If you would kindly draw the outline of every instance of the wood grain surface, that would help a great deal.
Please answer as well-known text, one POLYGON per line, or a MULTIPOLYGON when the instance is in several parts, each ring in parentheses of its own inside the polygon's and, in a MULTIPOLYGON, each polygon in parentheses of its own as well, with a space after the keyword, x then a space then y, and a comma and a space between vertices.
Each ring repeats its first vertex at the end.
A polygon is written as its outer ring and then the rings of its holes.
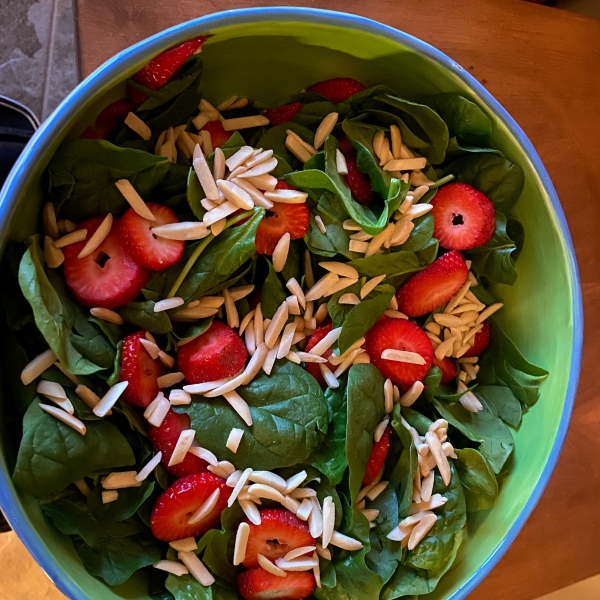
MULTIPOLYGON (((307 6, 340 10, 370 17, 416 36, 438 47, 477 77, 508 110, 529 136, 546 166, 561 199, 575 245, 582 280, 585 315, 585 345, 581 380, 570 430, 557 469, 538 507, 509 551, 481 586, 469 597, 473 600, 530 600, 600 572, 600 388, 598 378, 600 359, 600 81, 597 72, 600 61, 600 22, 556 9, 515 0, 326 0, 301 3, 307 6)), ((211 12, 251 5, 267 7, 270 3, 233 0, 179 0, 170 3, 153 0, 76 0, 82 75, 86 75, 119 50, 162 29, 211 12)))

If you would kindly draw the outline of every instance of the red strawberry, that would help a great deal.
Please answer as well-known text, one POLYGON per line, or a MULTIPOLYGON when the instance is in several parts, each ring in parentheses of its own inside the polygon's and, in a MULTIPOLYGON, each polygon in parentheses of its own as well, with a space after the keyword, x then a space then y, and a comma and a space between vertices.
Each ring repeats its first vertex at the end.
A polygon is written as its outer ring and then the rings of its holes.
POLYGON ((440 361, 436 358, 434 353, 432 363, 439 368, 442 372, 441 384, 445 385, 449 383, 455 379, 458 373, 456 362, 453 358, 447 357, 440 361))
POLYGON ((162 462, 169 472, 177 477, 183 477, 192 474, 206 471, 207 463, 195 455, 188 452, 184 460, 176 465, 168 466, 171 456, 182 431, 187 430, 191 428, 189 415, 176 413, 171 409, 159 427, 149 426, 148 431, 148 436, 153 446, 154 450, 162 452, 162 462))
POLYGON ((232 131, 225 131, 221 122, 222 121, 212 121, 205 124, 201 129, 210 132, 213 148, 221 147, 232 136, 234 132, 232 131))
POLYGON ((146 204, 155 217, 156 221, 151 221, 140 216, 131 208, 127 210, 120 220, 120 234, 125 248, 138 264, 152 271, 160 271, 179 262, 183 254, 185 241, 157 238, 151 231, 152 227, 168 224, 177 223, 178 220, 172 210, 165 206, 151 202, 146 204))
POLYGON ((404 390, 408 389, 414 382, 423 380, 432 364, 433 348, 430 340, 421 328, 408 320, 386 318, 378 321, 366 334, 365 348, 370 357, 372 364, 377 367, 385 378, 390 378, 392 382, 404 390), (417 353, 425 360, 425 364, 421 365, 390 360, 381 358, 381 353, 387 349, 393 349, 417 353))
POLYGON ((167 542, 192 537, 197 537, 219 524, 221 512, 226 508, 228 499, 233 489, 226 485, 225 480, 209 472, 194 474, 178 479, 166 490, 159 497, 152 511, 150 519, 150 525, 153 535, 160 540, 167 542), (201 507, 213 492, 218 489, 220 493, 215 507, 206 517, 196 524, 188 525, 188 521, 195 511, 201 507))
POLYGON ((315 539, 311 536, 307 523, 301 520, 288 510, 283 508, 261 509, 261 525, 255 525, 246 520, 250 528, 245 557, 243 563, 245 567, 250 568, 258 566, 258 553, 273 561, 278 558, 283 558, 289 551, 306 546, 314 545, 315 539))
MULTIPOLYGON (((148 281, 148 272, 134 261, 124 249, 120 240, 117 222, 113 223, 112 230, 99 247, 87 257, 79 259, 77 256, 84 246, 86 241, 79 242, 63 248, 64 258, 64 274, 67 286, 80 304, 89 307, 100 307, 112 309, 126 304, 136 298, 148 281)), ((103 220, 103 217, 95 217, 80 224, 78 229, 86 229, 88 241, 103 220)))
POLYGON ((451 250, 465 250, 480 246, 488 242, 493 236, 495 228, 495 212, 493 204, 485 195, 470 185, 463 183, 451 183, 441 187, 431 202, 433 208, 431 213, 434 218, 434 236, 438 239, 441 246, 451 250))
POLYGON ((349 156, 355 156, 356 153, 354 148, 348 138, 343 136, 339 138, 338 137, 338 141, 340 149, 346 158, 349 156))
POLYGON ((205 332, 187 344, 179 347, 178 352, 178 368, 185 376, 186 381, 191 384, 218 380, 238 374, 243 370, 247 356, 247 350, 245 344, 237 332, 224 323, 215 320, 205 332))
POLYGON ((334 78, 316 83, 309 87, 307 91, 317 93, 323 96, 332 102, 339 103, 343 102, 355 94, 366 89, 364 85, 356 80, 351 78, 334 78))
POLYGON ((374 442, 366 467, 362 483, 362 486, 368 486, 375 480, 383 467, 389 450, 390 444, 391 428, 387 427, 379 442, 374 442))
POLYGON ((301 600, 311 595, 315 588, 316 584, 314 576, 311 571, 288 572, 284 578, 268 572, 261 568, 255 568, 245 571, 237 576, 237 583, 240 596, 246 600, 301 600))
POLYGON ((128 113, 134 110, 135 106, 130 100, 120 99, 110 104, 98 114, 94 127, 89 127, 82 133, 80 137, 90 139, 106 139, 114 129, 122 125, 124 120, 128 113))
POLYGON ((358 168, 355 159, 347 154, 346 159, 348 174, 346 175, 346 179, 352 194, 358 203, 369 206, 373 201, 373 193, 370 186, 370 182, 366 175, 361 172, 358 168))
MULTIPOLYGON (((308 341, 305 350, 307 353, 330 332, 332 331, 332 324, 330 324, 317 328, 308 341)), ((305 365, 306 371, 312 375, 316 379, 323 389, 327 388, 327 385, 322 375, 319 364, 315 363, 306 363, 305 365)), ((323 358, 329 358, 333 352, 331 348, 322 353, 323 358)), ((329 363, 324 363, 333 371, 335 371, 337 367, 328 362, 329 363)))
POLYGON ((483 328, 474 336, 474 344, 462 357, 471 357, 480 356, 487 348, 491 340, 491 327, 487 322, 483 322, 483 328))
POLYGON ((288 122, 290 122, 295 115, 304 105, 303 103, 295 102, 266 110, 264 114, 269 120, 271 126, 276 126, 288 122))
POLYGON ((146 336, 143 330, 124 337, 122 345, 122 354, 120 380, 129 382, 122 395, 124 401, 135 406, 146 407, 155 399, 159 391, 157 378, 164 374, 164 368, 160 360, 152 358, 140 341, 146 336))
POLYGON ((421 316, 431 312, 448 302, 461 288, 465 283, 468 277, 468 269, 464 259, 460 252, 453 250, 441 256, 423 270, 414 276, 398 290, 396 295, 400 311, 411 317, 421 316))
MULTIPOLYGON (((308 231, 310 219, 310 212, 307 203, 295 204, 288 204, 276 202, 272 208, 267 210, 258 227, 255 240, 256 248, 259 254, 272 254, 278 241, 286 232, 290 233, 291 240, 302 238, 308 231)), ((281 180, 276 184, 276 189, 283 189, 292 190, 297 189, 281 180)))
MULTIPOLYGON (((209 36, 200 36, 192 40, 187 41, 175 47, 163 52, 154 58, 132 77, 133 81, 151 90, 157 90, 167 83, 189 57, 198 53, 209 36)), ((145 93, 132 87, 128 87, 128 95, 137 105, 144 101, 147 97, 145 93)))

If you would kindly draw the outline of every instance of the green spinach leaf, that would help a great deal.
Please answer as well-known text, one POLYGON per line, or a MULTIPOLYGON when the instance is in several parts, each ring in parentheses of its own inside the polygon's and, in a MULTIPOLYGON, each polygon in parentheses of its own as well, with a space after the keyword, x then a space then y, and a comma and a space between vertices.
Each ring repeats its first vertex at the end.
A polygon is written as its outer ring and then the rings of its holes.
POLYGON ((166 311, 154 312, 155 302, 151 300, 143 302, 132 302, 122 307, 118 311, 125 321, 138 328, 143 329, 155 334, 166 334, 172 330, 172 324, 166 311))
POLYGON ((458 458, 454 463, 459 475, 464 491, 467 511, 472 512, 484 511, 493 508, 498 494, 498 485, 495 474, 484 457, 480 453, 473 449, 469 448, 455 450, 458 458))
POLYGON ((135 515, 138 510, 151 495, 154 490, 155 484, 149 480, 145 480, 140 487, 120 489, 118 498, 113 502, 107 504, 103 504, 101 486, 97 486, 89 497, 87 502, 91 514, 103 523, 111 523, 124 521, 135 515))
POLYGON ((288 294, 284 285, 279 275, 274 269, 271 261, 265 258, 268 268, 268 274, 263 285, 261 295, 261 310, 264 318, 272 318, 279 307, 285 300, 288 294))
POLYGON ((375 255, 369 257, 352 260, 349 264, 358 270, 359 274, 370 278, 385 274, 390 277, 419 271, 422 267, 418 258, 413 252, 405 251, 392 252, 394 253, 375 255))
POLYGON ((489 410, 509 425, 516 428, 520 424, 522 416, 522 410, 520 402, 509 387, 496 385, 490 385, 486 386, 478 386, 475 392, 476 396, 485 403, 489 410))

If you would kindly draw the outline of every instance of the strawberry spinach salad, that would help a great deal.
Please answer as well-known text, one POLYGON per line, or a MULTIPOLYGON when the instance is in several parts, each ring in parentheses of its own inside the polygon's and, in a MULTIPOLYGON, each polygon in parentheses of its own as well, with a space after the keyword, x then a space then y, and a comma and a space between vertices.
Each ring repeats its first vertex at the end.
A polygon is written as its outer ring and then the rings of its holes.
POLYGON ((48 197, 40 233, 7 247, 3 260, 2 306, 7 420, 19 445, 13 460, 15 485, 35 498, 59 531, 70 536, 85 569, 111 586, 123 585, 137 570, 144 573, 149 596, 156 599, 384 598, 416 597, 431 592, 452 565, 468 532, 468 514, 492 509, 514 445, 511 431, 535 402, 547 372, 526 360, 492 315, 503 306, 489 293, 490 284, 514 284, 515 261, 523 242, 523 227, 510 213, 523 188, 523 171, 491 146, 491 121, 470 99, 451 92, 408 101, 383 84, 370 87, 347 77, 318 82, 286 101, 267 106, 235 96, 221 102, 201 86, 203 36, 160 54, 128 82, 128 98, 109 105, 80 137, 64 140, 47 168, 48 197))

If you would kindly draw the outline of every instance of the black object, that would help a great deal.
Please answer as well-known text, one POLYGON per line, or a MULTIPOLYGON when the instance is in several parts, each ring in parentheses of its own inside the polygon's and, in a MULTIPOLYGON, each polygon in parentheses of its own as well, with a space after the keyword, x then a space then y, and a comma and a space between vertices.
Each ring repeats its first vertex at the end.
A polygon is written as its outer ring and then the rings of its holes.
POLYGON ((0 187, 25 146, 40 124, 38 118, 28 108, 13 100, 0 95, 0 187))

